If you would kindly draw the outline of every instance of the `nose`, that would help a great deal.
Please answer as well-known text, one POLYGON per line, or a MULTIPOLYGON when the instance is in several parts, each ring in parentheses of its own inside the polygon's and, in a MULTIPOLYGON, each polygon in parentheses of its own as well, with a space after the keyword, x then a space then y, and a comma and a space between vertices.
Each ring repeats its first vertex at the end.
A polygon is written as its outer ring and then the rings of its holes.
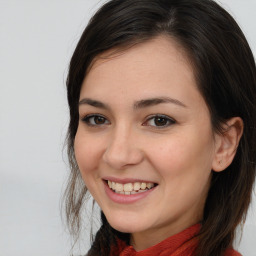
POLYGON ((108 145, 103 155, 103 161, 116 170, 123 169, 127 168, 127 167, 132 165, 136 165, 143 161, 143 152, 141 148, 139 147, 138 142, 138 134, 137 136, 126 128, 122 129, 120 129, 113 132, 108 141, 109 141, 108 145))

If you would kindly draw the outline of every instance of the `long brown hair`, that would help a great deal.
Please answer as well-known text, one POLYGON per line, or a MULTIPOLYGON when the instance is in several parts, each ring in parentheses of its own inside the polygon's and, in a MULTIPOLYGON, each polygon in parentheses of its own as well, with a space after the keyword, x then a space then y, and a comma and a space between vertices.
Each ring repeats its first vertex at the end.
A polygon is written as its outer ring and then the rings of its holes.
MULTIPOLYGON (((195 69, 198 88, 207 103, 211 115, 212 127, 217 132, 222 132, 221 127, 224 122, 232 117, 238 116, 242 118, 244 123, 244 132, 232 163, 225 171, 218 173, 213 171, 211 184, 205 206, 204 213, 196 256, 221 256, 225 250, 233 243, 236 226, 245 219, 248 208, 255 179, 256 137, 256 70, 254 58, 245 37, 236 22, 225 10, 212 0, 112 0, 103 5, 92 18, 83 33, 71 59, 67 81, 67 91, 70 114, 70 120, 67 137, 67 147, 71 170, 70 177, 65 195, 67 221, 73 233, 78 233, 80 226, 80 214, 86 198, 87 190, 82 180, 74 154, 74 140, 78 125, 78 103, 81 86, 90 65, 96 56, 112 48, 124 49, 138 43, 144 42, 162 34, 169 36, 178 42, 184 49, 188 55, 195 69)), ((129 234, 123 234, 110 227, 102 212, 102 225, 96 236, 92 248, 87 255, 109 255, 110 249, 117 237, 129 243, 129 234)))

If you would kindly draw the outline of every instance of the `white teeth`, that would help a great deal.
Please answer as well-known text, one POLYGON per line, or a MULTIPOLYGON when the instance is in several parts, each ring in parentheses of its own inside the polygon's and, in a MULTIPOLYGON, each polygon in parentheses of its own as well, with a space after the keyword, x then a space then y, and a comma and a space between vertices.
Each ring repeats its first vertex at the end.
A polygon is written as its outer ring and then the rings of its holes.
POLYGON ((152 183, 147 183, 146 186, 149 190, 150 189, 155 185, 152 183))
POLYGON ((125 192, 131 192, 133 189, 133 184, 131 183, 127 183, 126 185, 125 183, 123 187, 125 192))
POLYGON ((145 189, 147 185, 145 184, 147 183, 141 183, 140 189, 141 188, 143 191, 145 189))
POLYGON ((134 190, 136 191, 140 190, 141 183, 139 182, 135 182, 134 185, 134 190))
POLYGON ((154 187, 154 183, 139 182, 122 184, 120 183, 113 182, 108 180, 107 183, 109 187, 117 193, 121 194, 130 195, 138 193, 146 192, 148 190, 154 187))
POLYGON ((115 185, 115 190, 119 192, 123 191, 123 184, 117 183, 115 185))

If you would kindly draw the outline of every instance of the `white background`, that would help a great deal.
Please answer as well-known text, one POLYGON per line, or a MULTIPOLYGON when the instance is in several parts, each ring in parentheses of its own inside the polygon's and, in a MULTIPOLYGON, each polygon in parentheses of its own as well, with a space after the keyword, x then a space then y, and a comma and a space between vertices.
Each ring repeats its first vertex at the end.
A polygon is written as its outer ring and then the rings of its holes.
MULTIPOLYGON (((68 169, 65 153, 62 152, 68 120, 68 113, 65 88, 65 81, 69 60, 82 31, 88 20, 99 6, 99 1, 93 0, 5 0, 0 0, 0 256, 61 256, 70 255, 70 239, 61 222, 60 213, 60 199, 68 173, 68 169)), ((256 0, 221 0, 223 6, 233 14, 245 33, 254 52, 256 52, 256 0)), ((256 256, 255 248, 256 236, 256 206, 254 205, 245 225, 242 241, 238 247, 244 256, 256 256)), ((84 240, 88 240, 86 234, 84 240)))

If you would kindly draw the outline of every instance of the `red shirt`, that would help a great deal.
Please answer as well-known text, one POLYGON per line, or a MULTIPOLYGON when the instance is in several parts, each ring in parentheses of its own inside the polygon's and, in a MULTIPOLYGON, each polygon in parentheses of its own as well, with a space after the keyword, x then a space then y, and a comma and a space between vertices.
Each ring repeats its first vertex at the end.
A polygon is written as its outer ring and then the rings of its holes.
MULTIPOLYGON (((115 253, 112 254, 117 256, 116 252, 119 251, 119 256, 193 256, 193 252, 196 244, 196 240, 192 237, 199 232, 201 225, 197 224, 192 226, 177 234, 172 236, 157 244, 151 247, 141 251, 136 252, 132 246, 127 245, 122 241, 118 240, 118 247, 114 249, 115 253)), ((228 249, 225 253, 225 256, 241 256, 241 254, 232 249, 228 249)))

